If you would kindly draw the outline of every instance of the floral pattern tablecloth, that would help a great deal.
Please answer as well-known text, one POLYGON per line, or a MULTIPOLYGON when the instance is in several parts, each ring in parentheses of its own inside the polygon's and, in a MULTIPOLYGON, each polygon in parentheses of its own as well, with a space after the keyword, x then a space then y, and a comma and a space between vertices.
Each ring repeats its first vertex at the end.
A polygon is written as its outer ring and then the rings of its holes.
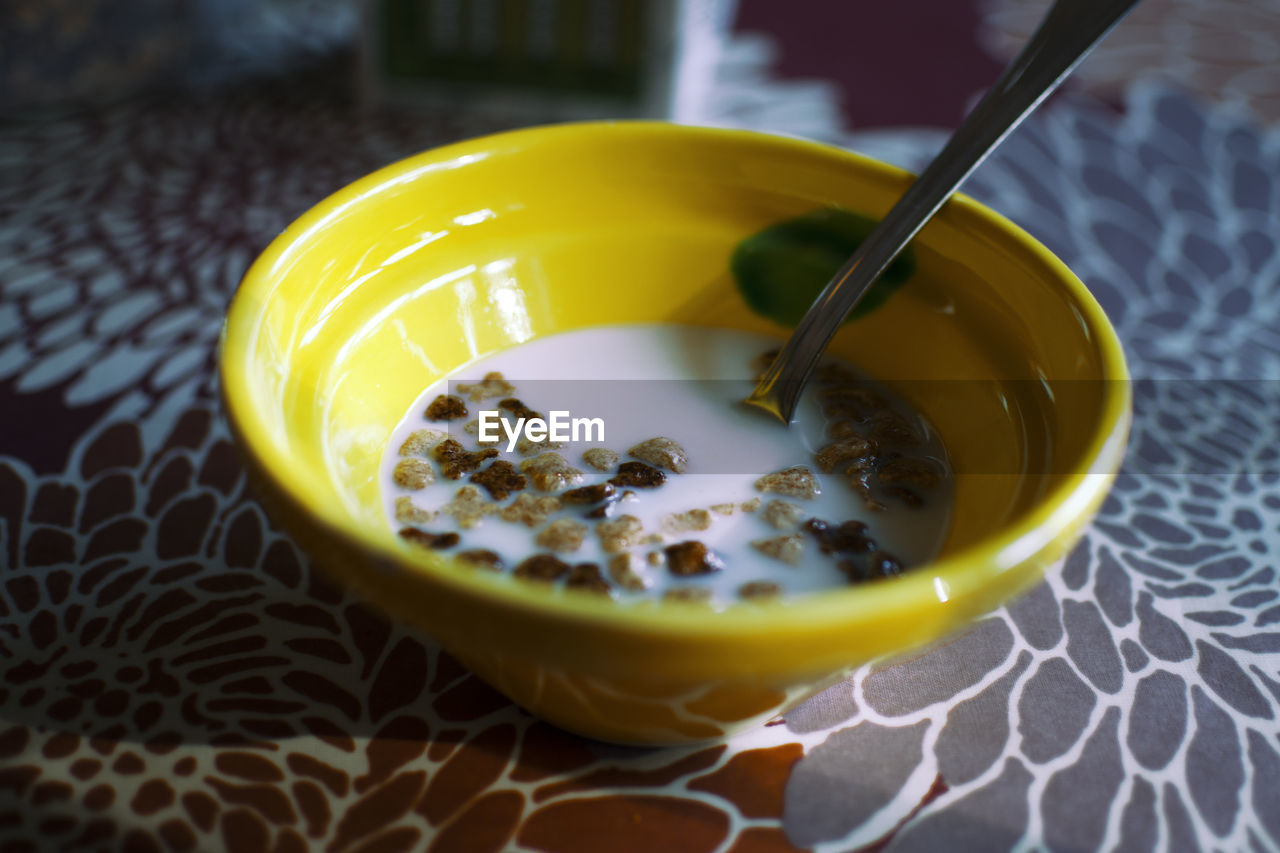
MULTIPOLYGON (((157 98, 0 128, 0 850, 716 850, 1280 850, 1280 135, 1263 115, 1154 84, 1126 88, 1120 114, 1081 94, 1060 99, 1015 136, 968 188, 1040 238, 1083 277, 1119 327, 1136 379, 1137 417, 1126 471, 1083 542, 1039 588, 962 635, 906 661, 868 666, 771 725, 721 744, 668 751, 609 747, 564 734, 513 707, 420 635, 387 620, 324 581, 249 495, 215 399, 214 350, 224 307, 253 254, 308 205, 381 164, 439 143, 499 128, 490 118, 371 115, 330 97, 325 76, 209 93, 196 100, 157 98)), ((938 144, 936 133, 842 136, 846 143, 915 166, 938 144)))

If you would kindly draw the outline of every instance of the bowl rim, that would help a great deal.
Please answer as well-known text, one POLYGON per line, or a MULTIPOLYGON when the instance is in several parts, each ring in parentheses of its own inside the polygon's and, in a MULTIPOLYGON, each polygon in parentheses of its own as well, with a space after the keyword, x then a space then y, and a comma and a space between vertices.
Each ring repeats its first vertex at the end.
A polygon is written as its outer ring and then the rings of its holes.
POLYGON ((552 124, 498 132, 435 147, 391 163, 343 187, 312 206, 272 240, 247 270, 229 305, 220 336, 217 356, 220 394, 227 420, 241 451, 272 483, 275 501, 282 497, 313 523, 371 557, 370 564, 430 574, 430 580, 502 607, 542 611, 560 621, 606 625, 611 629, 684 636, 723 637, 764 631, 817 630, 858 621, 862 614, 910 611, 922 617, 924 607, 946 608, 954 593, 977 589, 1052 543, 1103 498, 1123 458, 1131 417, 1132 395, 1125 357, 1114 327, 1084 283, 1053 253, 1015 223, 964 194, 956 194, 938 215, 977 238, 996 239, 1046 269, 1046 280, 1062 289, 1085 322, 1085 329, 1098 351, 1105 391, 1101 415, 1082 454, 1082 468, 1062 475, 1034 506, 1015 521, 943 558, 924 564, 891 581, 834 589, 771 601, 732 602, 709 617, 708 608, 683 602, 625 602, 473 570, 448 555, 401 550, 388 534, 385 544, 339 509, 296 488, 286 466, 263 449, 270 447, 265 428, 254 409, 247 378, 233 367, 244 360, 258 328, 257 305, 264 304, 278 263, 324 224, 385 186, 409 181, 437 164, 461 161, 497 149, 511 150, 598 137, 606 146, 660 136, 715 141, 834 161, 904 187, 913 178, 906 170, 849 150, 800 138, 750 130, 700 127, 648 120, 616 120, 552 124))

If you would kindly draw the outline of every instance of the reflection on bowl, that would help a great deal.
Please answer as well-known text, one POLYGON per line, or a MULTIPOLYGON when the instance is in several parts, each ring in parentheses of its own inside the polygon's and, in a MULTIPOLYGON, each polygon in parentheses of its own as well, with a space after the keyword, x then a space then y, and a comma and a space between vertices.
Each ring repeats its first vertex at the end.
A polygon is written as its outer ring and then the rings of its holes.
POLYGON ((378 465, 393 427, 426 385, 479 357, 542 335, 602 323, 675 322, 786 334, 747 308, 730 273, 730 258, 744 237, 829 204, 881 216, 909 181, 901 171, 836 149, 758 134, 647 123, 559 125, 498 135, 430 151, 381 170, 324 200, 274 241, 248 273, 229 311, 221 355, 223 390, 232 426, 268 508, 315 560, 343 583, 400 618, 423 628, 474 672, 530 711, 575 732, 630 743, 679 743, 712 738, 762 722, 869 659, 911 649, 951 633, 1033 584, 1072 545, 1103 499, 1122 457, 1131 413, 1126 370, 1114 332, 1084 286, 1042 246, 998 216, 967 199, 956 199, 920 234, 912 278, 872 313, 845 325, 832 351, 894 387, 939 428, 957 474, 952 526, 940 558, 900 579, 712 613, 688 605, 627 606, 466 569, 443 555, 413 552, 393 535, 382 514, 378 465))

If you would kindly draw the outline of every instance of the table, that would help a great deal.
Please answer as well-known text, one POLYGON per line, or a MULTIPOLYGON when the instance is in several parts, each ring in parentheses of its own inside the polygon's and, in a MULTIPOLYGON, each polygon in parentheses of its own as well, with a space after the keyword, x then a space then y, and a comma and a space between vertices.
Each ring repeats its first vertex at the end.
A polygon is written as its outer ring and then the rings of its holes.
MULTIPOLYGON (((211 91, 197 98, 153 97, 0 127, 0 849, 315 850, 503 849, 593 850, 1280 849, 1280 298, 1280 115, 1265 46, 1280 43, 1280 17, 1260 3, 1202 5, 1149 0, 1134 28, 1116 32, 1114 52, 1014 137, 967 188, 1045 242, 1087 282, 1119 328, 1136 381, 1137 413, 1130 455, 1113 494, 1082 542, 1042 586, 961 636, 904 661, 869 666, 761 730, 703 748, 641 750, 595 744, 560 732, 512 706, 419 634, 390 622, 324 581, 251 498, 217 406, 213 359, 223 309, 248 263, 274 232, 333 189, 391 160, 436 144, 501 128, 500 119, 455 115, 418 118, 366 112, 333 95, 341 80, 326 73, 211 91), (1130 59, 1164 71, 1126 84, 1130 59), (1160 66, 1152 56, 1218 57, 1160 66)), ((762 65, 761 42, 739 35, 712 119, 810 133, 912 166, 926 160, 942 135, 860 121, 846 84, 783 82, 762 65)), ((968 4, 973 40, 993 63, 1033 12, 1029 3, 968 4)), ((761 22, 760 4, 744 4, 744 19, 761 22)))

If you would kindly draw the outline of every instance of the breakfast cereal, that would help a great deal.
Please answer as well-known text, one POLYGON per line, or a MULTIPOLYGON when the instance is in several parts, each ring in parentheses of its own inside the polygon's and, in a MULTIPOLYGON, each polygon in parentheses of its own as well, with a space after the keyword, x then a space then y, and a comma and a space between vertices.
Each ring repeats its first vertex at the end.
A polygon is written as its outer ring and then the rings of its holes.
POLYGON ((397 533, 401 538, 415 545, 432 549, 447 549, 459 543, 460 537, 457 532, 433 533, 413 527, 404 527, 397 533))
POLYGON ((618 492, 612 484, 606 482, 571 489, 563 493, 560 497, 565 504, 595 504, 613 499, 618 492))
POLYGON ((582 453, 582 459, 587 466, 601 472, 611 471, 617 464, 620 457, 616 452, 605 448, 589 448, 582 453))
POLYGON ((761 553, 767 556, 793 566, 799 565, 803 556, 804 548, 804 541, 801 534, 796 533, 767 539, 753 540, 750 545, 761 553))
POLYGON ((458 396, 442 394, 436 397, 428 406, 425 413, 426 418, 431 421, 454 420, 468 416, 468 411, 464 402, 458 396))
POLYGON ((476 487, 468 485, 459 488, 453 499, 442 507, 441 512, 454 517, 458 525, 464 529, 470 529, 474 527, 487 515, 493 514, 497 509, 497 505, 485 499, 482 494, 476 487))
POLYGON ((400 456, 425 456, 431 448, 447 437, 447 433, 433 429, 420 429, 411 432, 401 445, 398 452, 400 456))
POLYGON ((486 460, 498 456, 498 451, 492 448, 475 451, 468 451, 455 439, 447 438, 432 449, 431 454, 441 465, 441 471, 448 479, 457 480, 467 473, 475 470, 486 460))
POLYGON ((400 496, 395 499, 394 517, 396 521, 408 524, 416 524, 432 522, 437 516, 438 512, 418 506, 410 496, 400 496))
POLYGON ((693 603, 708 603, 711 598, 711 590, 705 587, 693 586, 670 588, 663 593, 663 600, 693 603))
POLYGON ((766 581, 753 581, 742 584, 737 591, 740 598, 747 599, 754 599, 775 597, 781 594, 782 588, 778 583, 766 581))
POLYGON ((674 513, 663 516, 660 523, 664 532, 674 534, 707 530, 711 525, 711 515, 709 511, 704 509, 694 509, 681 513, 674 513))
POLYGON ((504 562, 496 552, 486 549, 469 549, 458 552, 455 556, 459 560, 471 565, 496 571, 501 571, 504 567, 504 562))
POLYGON ((396 484, 409 490, 420 490, 435 481, 434 472, 429 462, 423 459, 414 457, 408 457, 400 460, 396 465, 393 472, 393 478, 396 484))
POLYGON ((642 534, 642 524, 639 519, 632 515, 622 515, 616 519, 601 521, 596 524, 596 531, 604 551, 609 554, 615 554, 636 547, 640 542, 642 534))
POLYGON ((609 584, 602 575, 599 565, 595 563, 580 563, 571 568, 565 582, 565 587, 573 589, 584 589, 592 592, 608 594, 611 588, 609 584))
POLYGON ((810 470, 804 466, 795 466, 765 475, 756 481, 755 486, 759 491, 776 493, 787 496, 811 500, 821 493, 819 483, 810 470))
MULTIPOLYGON (((802 405, 800 421, 789 429, 732 413, 749 388, 726 384, 575 382, 605 377, 610 358, 632 377, 663 352, 615 357, 616 342, 633 340, 626 329, 565 332, 565 342, 581 334, 600 342, 579 355, 525 359, 524 349, 545 346, 540 339, 491 358, 472 381, 436 384, 425 391, 384 451, 388 518, 406 543, 455 555, 461 564, 627 602, 639 597, 722 603, 770 598, 845 584, 884 582, 933 555, 941 539, 951 476, 939 444, 924 420, 843 365, 824 365, 816 374, 802 405), (575 415, 605 415, 612 447, 627 448, 625 460, 599 436, 571 439, 533 424, 534 441, 522 429, 530 419, 556 422, 569 410, 575 415), (480 442, 480 424, 493 427, 493 409, 503 422, 499 441, 480 442), (575 383, 543 383, 547 364, 561 365, 575 383), (541 381, 516 387, 503 376, 514 367, 541 381), (591 408, 596 399, 632 406, 626 415, 591 408), (426 427, 423 418, 452 422, 446 431, 426 427), (502 522, 482 525, 490 514, 502 522)), ((704 329, 681 338, 646 329, 644 334, 705 347, 742 333, 704 329)), ((745 371, 753 353, 740 350, 739 370, 745 371)), ((705 354, 693 363, 714 364, 705 354)))
POLYGON ((519 523, 531 528, 538 527, 544 523, 550 515, 560 510, 562 506, 561 499, 551 496, 535 496, 528 493, 521 493, 512 503, 502 508, 499 514, 501 519, 508 522, 519 523))
POLYGON ((722 570, 724 566, 722 562, 706 545, 699 541, 690 540, 674 544, 664 549, 669 570, 673 575, 684 576, 705 574, 722 570))
POLYGON ((471 475, 469 480, 485 488, 494 500, 499 501, 503 500, 511 493, 525 489, 527 485, 527 479, 508 461, 499 459, 495 461, 487 468, 471 475))
POLYGON ((476 402, 480 402, 486 399, 498 397, 511 397, 515 392, 515 387, 506 381, 502 373, 493 371, 485 374, 481 382, 471 383, 457 383, 456 390, 461 394, 466 394, 469 400, 476 402))
POLYGON ((620 463, 616 475, 608 481, 615 486, 639 488, 657 488, 665 482, 666 477, 663 472, 642 462, 629 462, 620 463))
POLYGON ((795 528, 803 519, 805 515, 805 511, 797 505, 786 501, 775 499, 766 504, 761 516, 764 521, 773 527, 780 530, 787 530, 795 528))
POLYGON ((535 540, 538 545, 559 553, 565 553, 577 551, 581 546, 588 532, 587 526, 577 521, 570 519, 560 519, 550 523, 539 532, 535 540))
POLYGON ((520 470, 527 475, 537 489, 546 492, 552 492, 569 487, 579 485, 584 479, 582 472, 569 465, 560 454, 550 451, 520 462, 520 470))
POLYGON ((851 461, 867 457, 875 453, 875 445, 869 440, 859 435, 853 434, 847 436, 824 447, 815 454, 815 461, 820 470, 826 473, 831 473, 843 466, 847 467, 851 461))
POLYGON ((686 451, 675 441, 666 437, 654 437, 629 448, 628 454, 657 468, 664 468, 674 473, 680 474, 686 471, 688 463, 688 457, 686 451))
POLYGON ((617 553, 609 559, 608 566, 609 574, 612 580, 622 588, 632 591, 642 591, 653 586, 654 580, 644 563, 637 555, 631 552, 617 553))
POLYGON ((535 554, 520 562, 515 568, 513 574, 518 577, 534 580, 547 581, 555 580, 567 574, 570 569, 569 564, 550 554, 535 554))

